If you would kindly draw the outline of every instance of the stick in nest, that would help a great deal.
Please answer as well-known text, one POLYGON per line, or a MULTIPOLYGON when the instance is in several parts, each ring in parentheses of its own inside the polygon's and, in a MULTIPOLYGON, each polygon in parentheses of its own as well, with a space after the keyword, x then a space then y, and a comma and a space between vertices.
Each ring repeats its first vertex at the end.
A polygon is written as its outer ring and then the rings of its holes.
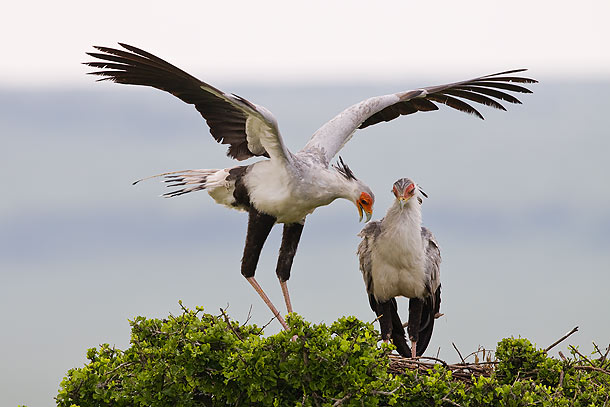
POLYGON ((546 348, 545 351, 547 352, 554 347, 566 339, 574 333, 578 331, 578 326, 572 329, 572 330, 562 337, 546 348))

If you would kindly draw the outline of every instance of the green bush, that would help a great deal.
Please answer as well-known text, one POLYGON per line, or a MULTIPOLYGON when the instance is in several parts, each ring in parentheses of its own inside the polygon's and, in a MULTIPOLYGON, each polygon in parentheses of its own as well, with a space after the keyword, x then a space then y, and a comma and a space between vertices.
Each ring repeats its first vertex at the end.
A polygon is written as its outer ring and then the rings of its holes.
POLYGON ((161 320, 138 317, 131 321, 132 333, 130 347, 123 352, 106 344, 87 350, 88 363, 84 367, 68 370, 56 399, 60 407, 147 406, 159 407, 180 406, 345 406, 407 405, 412 406, 587 406, 608 405, 610 382, 609 363, 602 357, 592 361, 573 348, 572 359, 559 360, 548 357, 545 351, 535 349, 527 339, 503 339, 496 349, 497 365, 489 374, 464 380, 453 373, 451 367, 438 364, 428 369, 405 369, 394 375, 389 356, 392 346, 378 343, 379 336, 371 324, 362 322, 353 317, 341 318, 330 326, 310 324, 294 313, 287 320, 291 330, 267 337, 256 325, 242 325, 223 314, 216 316, 203 313, 203 309, 185 310, 181 315, 161 320))

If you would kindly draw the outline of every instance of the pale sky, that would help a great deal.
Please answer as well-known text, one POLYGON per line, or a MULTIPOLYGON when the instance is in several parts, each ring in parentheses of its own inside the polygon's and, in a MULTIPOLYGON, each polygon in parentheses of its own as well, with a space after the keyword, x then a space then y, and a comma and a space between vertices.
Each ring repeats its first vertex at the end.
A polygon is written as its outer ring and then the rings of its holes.
POLYGON ((528 67, 536 77, 575 78, 579 77, 610 78, 610 0, 550 1, 513 0, 509 2, 482 0, 452 1, 319 1, 295 2, 275 0, 251 1, 185 1, 179 2, 109 0, 101 3, 69 0, 48 2, 11 2, 3 7, 3 18, 0 27, 0 86, 53 86, 69 84, 86 87, 92 80, 83 74, 88 69, 78 63, 89 60, 84 54, 93 44, 110 46, 125 42, 147 50, 209 82, 239 81, 244 82, 391 80, 415 75, 446 79, 490 73, 506 69, 528 67))

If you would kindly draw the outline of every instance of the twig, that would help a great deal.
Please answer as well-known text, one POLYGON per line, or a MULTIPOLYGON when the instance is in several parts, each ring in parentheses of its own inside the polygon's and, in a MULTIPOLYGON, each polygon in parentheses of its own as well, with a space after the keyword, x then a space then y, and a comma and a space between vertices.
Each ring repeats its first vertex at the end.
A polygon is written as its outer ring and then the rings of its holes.
POLYGON ((351 394, 347 394, 347 395, 340 399, 336 400, 334 404, 333 403, 333 407, 336 407, 342 405, 344 401, 350 398, 351 396, 351 394))
POLYGON ((606 359, 610 350, 610 345, 606 348, 605 353, 602 354, 602 353, 597 345, 596 345, 594 341, 593 344, 597 351, 600 355, 600 358, 598 359, 600 362, 602 367, 605 365, 606 359))
POLYGON ((486 350, 485 348, 481 347, 479 347, 479 349, 475 351, 472 352, 465 357, 465 359, 467 359, 471 356, 477 355, 477 354, 482 352, 483 354, 483 358, 485 358, 485 354, 486 352, 490 354, 491 354, 492 351, 486 350))
POLYGON ((578 365, 576 366, 572 366, 576 369, 583 370, 595 371, 600 372, 605 374, 610 375, 610 371, 600 368, 593 366, 586 366, 588 365, 582 366, 578 365))
POLYGON ((591 365, 593 365, 592 361, 588 358, 579 352, 577 348, 571 345, 570 344, 570 349, 577 354, 582 358, 588 363, 591 365))
POLYGON ((421 356, 417 358, 420 359, 427 359, 436 361, 440 363, 444 366, 447 367, 448 365, 446 362, 436 357, 433 357, 421 356))
POLYGON ((466 363, 460 352, 456 346, 454 342, 452 342, 452 344, 454 348, 458 354, 463 364, 467 364, 466 363))
POLYGON ((122 363, 117 366, 104 374, 109 375, 113 373, 117 370, 126 366, 128 366, 133 364, 136 362, 126 362, 122 363))
POLYGON ((109 377, 102 383, 97 386, 98 388, 102 388, 106 387, 109 382, 113 380, 116 376, 117 375, 111 375, 116 371, 124 367, 129 366, 135 363, 136 362, 124 362, 104 374, 109 377))
POLYGON ((578 331, 578 326, 572 329, 572 330, 562 337, 546 348, 545 351, 547 352, 554 347, 566 339, 574 333, 578 331))
POLYGON ((600 350, 598 346, 595 342, 592 342, 594 347, 596 350, 596 352, 601 356, 599 357, 603 357, 603 355, 600 350))
POLYGON ((184 313, 188 313, 189 310, 183 305, 182 300, 179 300, 178 302, 184 313))
POLYGON ((553 397, 557 396, 559 394, 563 391, 562 387, 564 378, 564 370, 562 369, 560 373, 560 376, 558 385, 553 394, 553 397))
POLYGON ((376 394, 380 395, 389 396, 393 395, 401 386, 399 386, 394 389, 394 390, 387 392, 389 391, 384 391, 374 390, 373 389, 372 394, 376 394))
POLYGON ((275 316, 271 318, 266 324, 261 327, 261 332, 265 330, 264 329, 272 323, 276 318, 275 316))
POLYGON ((220 310, 225 320, 225 321, 231 330, 237 337, 240 341, 243 340, 239 334, 234 328, 225 312, 221 307, 220 310))
POLYGON ((252 313, 252 304, 250 304, 250 305, 246 320, 244 322, 242 325, 242 326, 246 326, 250 320, 252 316, 251 311, 252 313))
POLYGON ((458 407, 463 407, 460 404, 453 401, 445 397, 444 396, 441 400, 458 407))

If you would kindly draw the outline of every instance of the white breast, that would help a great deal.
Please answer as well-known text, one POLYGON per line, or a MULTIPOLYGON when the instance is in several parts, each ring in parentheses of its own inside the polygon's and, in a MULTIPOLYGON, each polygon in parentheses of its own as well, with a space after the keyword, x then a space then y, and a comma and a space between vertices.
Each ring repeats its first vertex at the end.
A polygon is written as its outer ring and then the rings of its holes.
POLYGON ((245 180, 250 196, 250 200, 256 209, 277 218, 277 223, 295 223, 300 222, 318 206, 314 200, 307 194, 303 194, 298 190, 303 180, 295 180, 295 175, 291 173, 281 164, 272 160, 266 160, 256 163, 252 168, 245 180))
POLYGON ((426 282, 425 267, 425 257, 421 235, 421 214, 413 211, 408 211, 406 206, 404 210, 393 213, 389 211, 382 223, 382 231, 375 241, 375 247, 371 255, 372 274, 374 283, 374 294, 378 301, 386 301, 393 297, 400 296, 405 296, 409 298, 423 297, 425 293, 426 282))

